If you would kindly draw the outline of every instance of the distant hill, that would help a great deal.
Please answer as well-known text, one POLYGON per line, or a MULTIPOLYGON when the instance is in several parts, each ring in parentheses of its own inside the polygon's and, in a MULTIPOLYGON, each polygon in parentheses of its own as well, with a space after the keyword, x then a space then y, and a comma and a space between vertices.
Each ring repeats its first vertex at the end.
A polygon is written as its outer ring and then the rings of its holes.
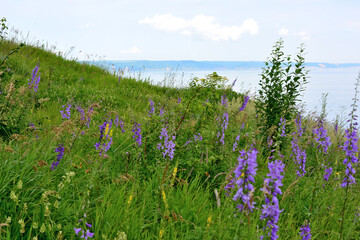
MULTIPOLYGON (((92 62, 93 64, 107 66, 112 67, 116 69, 131 69, 136 71, 141 70, 177 70, 181 71, 190 70, 226 70, 249 69, 257 69, 261 68, 265 66, 264 62, 260 61, 195 61, 191 60, 173 61, 160 61, 138 60, 107 60, 105 61, 96 61, 92 62)), ((356 67, 360 67, 360 63, 342 63, 338 64, 315 62, 308 62, 305 66, 312 68, 337 68, 356 67)))

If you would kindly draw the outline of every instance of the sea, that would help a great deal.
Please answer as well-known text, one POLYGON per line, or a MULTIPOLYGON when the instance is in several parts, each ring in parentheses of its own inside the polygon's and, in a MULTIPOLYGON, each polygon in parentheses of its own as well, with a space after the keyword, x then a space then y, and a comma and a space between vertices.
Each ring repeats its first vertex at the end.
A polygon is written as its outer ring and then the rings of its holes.
MULTIPOLYGON (((121 76, 134 78, 140 81, 146 81, 156 85, 174 87, 179 88, 187 86, 194 77, 203 78, 214 72, 221 76, 227 77, 230 85, 236 80, 233 90, 242 93, 255 97, 259 89, 260 75, 264 66, 264 62, 256 61, 119 61, 115 60, 111 61, 105 61, 91 62, 94 64, 100 65, 121 76)), ((355 91, 355 84, 360 76, 360 63, 352 63, 336 64, 315 62, 317 63, 306 63, 306 69, 309 70, 308 75, 308 83, 304 86, 305 89, 299 99, 301 100, 301 106, 305 114, 319 115, 324 104, 327 112, 326 119, 331 122, 337 119, 341 123, 345 124, 352 109, 351 105, 354 103, 355 91)))

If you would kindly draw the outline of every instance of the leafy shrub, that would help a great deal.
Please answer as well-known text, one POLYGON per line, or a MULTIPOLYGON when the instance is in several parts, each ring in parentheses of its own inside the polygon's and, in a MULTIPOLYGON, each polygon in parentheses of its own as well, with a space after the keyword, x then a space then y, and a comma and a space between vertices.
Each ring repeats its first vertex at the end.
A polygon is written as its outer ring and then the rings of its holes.
MULTIPOLYGON (((299 52, 294 60, 294 65, 291 61, 291 57, 284 54, 283 49, 283 40, 279 39, 275 44, 272 51, 270 59, 266 62, 261 75, 259 95, 256 102, 256 111, 259 116, 259 125, 261 125, 263 134, 273 136, 274 132, 270 134, 270 129, 277 128, 279 127, 280 119, 283 118, 289 123, 296 117, 298 111, 296 107, 300 93, 304 90, 304 86, 307 82, 307 70, 305 70, 305 60, 303 56, 305 50, 303 44, 299 48, 299 52)), ((287 127, 287 131, 291 131, 287 127)))

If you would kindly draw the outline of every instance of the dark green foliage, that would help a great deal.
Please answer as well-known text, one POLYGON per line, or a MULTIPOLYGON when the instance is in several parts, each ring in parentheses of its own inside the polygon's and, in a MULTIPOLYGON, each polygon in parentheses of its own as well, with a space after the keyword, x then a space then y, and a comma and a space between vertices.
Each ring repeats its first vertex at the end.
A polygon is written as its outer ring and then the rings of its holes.
POLYGON ((270 59, 266 62, 261 75, 259 95, 256 102, 256 110, 259 115, 259 125, 261 125, 262 131, 266 136, 275 134, 269 130, 278 126, 280 122, 280 118, 284 118, 288 122, 294 119, 298 112, 296 105, 299 100, 300 93, 304 90, 304 86, 307 82, 307 75, 308 71, 305 68, 305 60, 303 56, 305 50, 303 45, 300 46, 299 51, 295 59, 295 63, 291 63, 291 57, 284 54, 283 49, 283 40, 281 39, 276 42, 273 48, 270 59))

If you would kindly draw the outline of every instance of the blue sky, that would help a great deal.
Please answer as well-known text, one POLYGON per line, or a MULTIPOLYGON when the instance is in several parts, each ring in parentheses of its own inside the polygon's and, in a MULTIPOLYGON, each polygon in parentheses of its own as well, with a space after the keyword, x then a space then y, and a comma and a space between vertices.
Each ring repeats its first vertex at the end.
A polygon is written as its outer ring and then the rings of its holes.
POLYGON ((50 45, 56 45, 58 49, 65 52, 74 46, 72 55, 81 59, 102 57, 111 60, 203 60, 264 61, 269 55, 274 42, 281 37, 285 40, 285 52, 294 55, 300 43, 305 43, 307 53, 306 60, 336 63, 360 62, 360 0, 354 0, 226 0, 70 0, 0 0, 0 17, 6 17, 9 26, 18 29, 30 41, 39 40, 50 45))

